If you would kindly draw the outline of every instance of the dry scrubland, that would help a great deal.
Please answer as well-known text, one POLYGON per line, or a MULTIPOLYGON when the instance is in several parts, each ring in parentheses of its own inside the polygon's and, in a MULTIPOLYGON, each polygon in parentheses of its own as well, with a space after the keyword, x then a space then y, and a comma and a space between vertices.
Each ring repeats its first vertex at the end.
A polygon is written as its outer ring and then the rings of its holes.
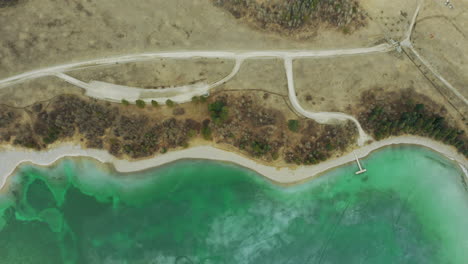
POLYGON ((292 120, 286 119, 294 114, 288 112, 280 101, 275 108, 258 103, 264 97, 264 93, 249 92, 247 93, 220 91, 208 98, 199 98, 193 102, 181 105, 155 106, 141 106, 107 103, 79 96, 71 95, 60 96, 49 101, 40 103, 21 109, 0 105, 0 143, 35 149, 43 149, 54 143, 70 141, 80 142, 88 148, 106 149, 113 155, 118 157, 137 158, 147 157, 173 149, 184 148, 202 139, 209 142, 233 149, 261 161, 269 161, 278 160, 279 164, 289 163, 306 164, 314 164, 336 155, 341 155, 354 145, 357 133, 353 123, 349 122, 338 125, 322 125, 310 120, 292 120))

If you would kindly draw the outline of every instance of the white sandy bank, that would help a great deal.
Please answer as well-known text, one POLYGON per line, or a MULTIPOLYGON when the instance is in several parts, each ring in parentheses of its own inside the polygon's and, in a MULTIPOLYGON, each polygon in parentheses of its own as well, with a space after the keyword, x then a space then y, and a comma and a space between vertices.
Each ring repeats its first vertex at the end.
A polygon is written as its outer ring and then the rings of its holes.
MULTIPOLYGON (((159 166, 171 162, 182 159, 192 158, 199 159, 205 159, 231 162, 251 169, 280 184, 290 184, 308 179, 316 176, 330 169, 350 162, 354 162, 354 157, 352 153, 311 166, 300 166, 296 169, 286 168, 278 168, 257 163, 255 161, 237 154, 209 146, 199 146, 181 150, 169 152, 165 154, 143 160, 131 161, 116 158, 104 150, 88 149, 84 149, 78 145, 62 144, 52 149, 44 151, 32 151, 24 149, 17 149, 10 147, 0 152, 0 190, 5 184, 7 179, 22 162, 29 162, 43 166, 47 166, 52 164, 59 159, 65 157, 74 157, 83 156, 93 158, 103 163, 111 163, 118 172, 133 172, 159 166)), ((401 144, 411 144, 424 146, 436 151, 457 162, 467 174, 468 161, 464 156, 456 152, 455 148, 429 139, 413 136, 404 136, 402 137, 396 137, 372 143, 356 150, 357 155, 361 158, 368 155, 372 151, 388 145, 401 144)))

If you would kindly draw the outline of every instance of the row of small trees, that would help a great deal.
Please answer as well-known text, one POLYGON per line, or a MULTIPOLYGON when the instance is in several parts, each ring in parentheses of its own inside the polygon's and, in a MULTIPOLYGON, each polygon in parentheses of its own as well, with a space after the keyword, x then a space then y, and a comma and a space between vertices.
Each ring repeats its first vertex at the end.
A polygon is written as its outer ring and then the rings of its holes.
MULTIPOLYGON (((135 105, 140 108, 145 108, 146 104, 144 100, 139 99, 135 101, 135 105)), ((165 103, 166 103, 167 106, 172 107, 173 107, 176 103, 169 99, 167 99, 165 103)), ((130 105, 130 102, 127 100, 122 98, 121 103, 126 106, 130 105)), ((159 103, 157 101, 153 100, 152 99, 151 104, 154 107, 158 107, 159 105, 159 103)))
MULTIPOLYGON (((205 96, 196 96, 192 97, 192 102, 197 103, 204 103, 207 101, 207 97, 205 96)), ((139 99, 135 101, 135 105, 140 108, 145 108, 146 104, 144 100, 139 99)), ((170 99, 167 99, 165 102, 166 105, 170 107, 172 107, 176 105, 176 103, 170 99)), ((121 103, 126 106, 130 105, 130 102, 127 100, 122 98, 121 103)), ((152 99, 151 104, 154 107, 158 107, 159 105, 159 103, 157 101, 153 100, 152 99)))

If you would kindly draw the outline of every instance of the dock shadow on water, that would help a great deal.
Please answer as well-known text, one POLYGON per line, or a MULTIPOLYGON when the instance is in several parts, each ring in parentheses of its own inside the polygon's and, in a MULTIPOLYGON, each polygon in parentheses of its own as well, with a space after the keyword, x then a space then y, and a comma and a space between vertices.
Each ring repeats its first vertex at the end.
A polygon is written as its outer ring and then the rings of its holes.
POLYGON ((64 159, 52 167, 46 168, 24 164, 13 177, 9 193, 0 198, 0 209, 3 215, 0 219, 0 252, 2 264, 33 263, 161 263, 340 263, 463 263, 468 257, 468 195, 460 181, 460 170, 456 163, 448 167, 446 159, 431 151, 413 146, 384 148, 362 161, 368 173, 355 175, 355 164, 338 168, 308 183, 285 188, 271 184, 251 171, 229 164, 208 161, 186 160, 151 170, 125 175, 120 175, 88 159, 64 159))

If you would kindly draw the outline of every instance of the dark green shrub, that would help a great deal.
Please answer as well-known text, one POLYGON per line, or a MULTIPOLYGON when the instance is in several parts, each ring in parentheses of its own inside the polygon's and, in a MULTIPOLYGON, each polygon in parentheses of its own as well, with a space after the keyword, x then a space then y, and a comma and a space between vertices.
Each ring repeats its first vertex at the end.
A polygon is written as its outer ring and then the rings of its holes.
POLYGON ((121 102, 123 105, 128 106, 130 104, 129 101, 128 101, 124 99, 122 99, 121 102))
POLYGON ((166 100, 166 105, 170 107, 173 107, 175 104, 176 103, 169 99, 166 100))
POLYGON ((273 160, 277 160, 279 157, 279 153, 277 152, 275 152, 271 154, 273 160))
POLYGON ((270 145, 265 142, 263 142, 255 140, 251 144, 252 151, 253 151, 255 156, 261 156, 266 154, 271 149, 270 145))
POLYGON ((289 120, 288 123, 288 127, 291 131, 296 132, 298 132, 299 128, 299 121, 297 120, 289 120))
POLYGON ((187 136, 190 138, 195 136, 197 133, 197 131, 193 129, 190 129, 188 132, 187 136))
POLYGON ((203 126, 202 129, 202 134, 204 139, 207 140, 211 140, 212 136, 211 138, 212 133, 211 128, 208 126, 203 126))
POLYGON ((212 120, 216 123, 214 124, 221 124, 228 119, 228 108, 223 101, 219 101, 219 100, 211 104, 209 104, 208 109, 211 115, 212 120))
POLYGON ((136 105, 140 108, 144 108, 146 104, 143 100, 138 99, 137 101, 136 99, 136 105))
POLYGON ((158 107, 159 105, 159 103, 157 101, 153 100, 152 99, 151 103, 153 107, 158 107))

